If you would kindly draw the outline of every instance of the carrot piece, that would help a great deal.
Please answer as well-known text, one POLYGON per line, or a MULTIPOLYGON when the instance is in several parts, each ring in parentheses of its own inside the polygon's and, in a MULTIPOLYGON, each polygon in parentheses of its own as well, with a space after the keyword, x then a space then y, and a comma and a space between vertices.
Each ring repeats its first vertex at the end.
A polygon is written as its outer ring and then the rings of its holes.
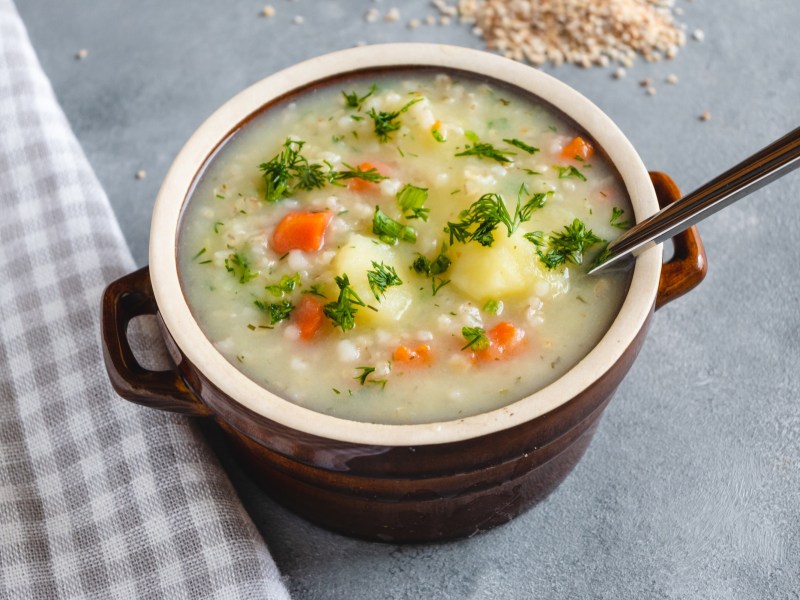
POLYGON ((404 345, 399 345, 394 351, 392 357, 393 361, 398 362, 410 362, 413 358, 413 353, 408 347, 404 345))
MULTIPOLYGON (((350 191, 365 193, 375 192, 378 188, 378 184, 370 181, 355 177, 347 180, 347 187, 350 191)), ((387 168, 384 164, 376 162, 363 162, 357 166, 363 171, 368 171, 373 168, 377 170, 379 174, 386 175, 387 168)))
POLYGON ((594 155, 594 149, 592 145, 581 137, 580 136, 576 136, 562 149, 562 157, 568 159, 579 159, 583 161, 588 160, 594 155))
POLYGON ((474 353, 483 360, 500 360, 513 354, 522 346, 525 336, 525 331, 508 322, 500 322, 486 333, 489 340, 489 347, 484 350, 474 353))
POLYGON ((397 346, 392 355, 393 361, 398 363, 413 364, 430 364, 432 356, 431 358, 430 346, 426 344, 420 344, 413 350, 404 345, 397 346))
POLYGON ((289 213, 279 222, 273 234, 272 247, 276 252, 281 254, 296 249, 311 252, 319 250, 323 244, 325 231, 333 215, 331 211, 314 212, 299 211, 289 213))
POLYGON ((305 294, 291 314, 292 320, 299 330, 301 339, 306 340, 312 340, 320 328, 324 320, 323 302, 312 296, 305 294))

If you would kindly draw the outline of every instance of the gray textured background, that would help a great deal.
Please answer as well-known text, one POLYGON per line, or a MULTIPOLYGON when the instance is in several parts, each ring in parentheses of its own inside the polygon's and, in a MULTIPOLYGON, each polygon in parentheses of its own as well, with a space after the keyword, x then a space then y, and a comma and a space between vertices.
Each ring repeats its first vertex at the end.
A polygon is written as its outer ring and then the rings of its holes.
MULTIPOLYGON (((657 313, 644 351, 617 393, 584 460, 550 498, 510 524, 471 539, 445 544, 401 547, 350 540, 309 525, 272 502, 230 463, 230 472, 296 598, 800 598, 800 287, 797 282, 800 233, 800 173, 794 173, 701 224, 710 269, 701 287, 657 313)), ((108 193, 138 264, 146 264, 150 211, 161 179, 185 139, 219 104, 252 82, 300 60, 359 42, 433 41, 478 47, 483 43, 462 26, 405 28, 407 19, 435 13, 426 0, 399 2, 401 22, 366 25, 362 15, 373 6, 385 12, 392 4, 365 0, 333 2, 271 0, 278 13, 270 20, 258 16, 265 3, 255 0, 140 0, 16 0, 35 47, 77 135, 108 193), (74 59, 81 47, 90 51, 86 60, 74 59), (304 25, 291 24, 297 14, 305 15, 304 25), (133 177, 140 168, 148 172, 144 181, 133 177)), ((675 60, 659 64, 638 63, 622 81, 611 80, 609 69, 545 69, 587 95, 621 126, 650 168, 669 172, 686 192, 800 123, 800 68, 795 48, 800 22, 799 0, 693 2, 677 0, 688 28, 705 31, 705 42, 689 41, 675 60), (648 97, 637 82, 651 77, 658 93, 648 97), (663 83, 670 72, 680 77, 677 86, 663 83), (708 109, 713 119, 700 123, 698 116, 708 109)), ((209 437, 227 459, 217 432, 209 427, 209 437)))

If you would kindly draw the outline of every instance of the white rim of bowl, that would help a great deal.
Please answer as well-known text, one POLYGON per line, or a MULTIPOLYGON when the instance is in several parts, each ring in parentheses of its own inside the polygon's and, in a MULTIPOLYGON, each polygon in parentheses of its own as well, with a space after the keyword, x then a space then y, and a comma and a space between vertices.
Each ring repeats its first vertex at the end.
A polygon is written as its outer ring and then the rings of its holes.
POLYGON ((436 67, 461 70, 509 84, 552 104, 592 135, 617 169, 632 200, 637 221, 659 210, 648 172, 634 148, 612 120, 584 96, 560 81, 531 67, 486 52, 459 47, 431 44, 385 44, 343 50, 305 61, 260 80, 225 103, 200 126, 177 155, 160 188, 152 217, 150 247, 150 276, 159 311, 172 337, 186 357, 229 397, 258 414, 290 428, 325 438, 351 443, 390 446, 410 446, 446 443, 469 439, 504 430, 539 417, 565 403, 590 386, 618 360, 645 323, 656 297, 662 258, 661 246, 654 247, 638 257, 628 294, 613 324, 593 350, 566 374, 540 391, 502 408, 452 421, 407 425, 393 425, 358 422, 322 414, 285 400, 253 382, 224 358, 203 333, 189 309, 179 281, 176 249, 179 219, 195 177, 207 159, 236 126, 273 100, 321 79, 367 70, 392 67, 436 67))

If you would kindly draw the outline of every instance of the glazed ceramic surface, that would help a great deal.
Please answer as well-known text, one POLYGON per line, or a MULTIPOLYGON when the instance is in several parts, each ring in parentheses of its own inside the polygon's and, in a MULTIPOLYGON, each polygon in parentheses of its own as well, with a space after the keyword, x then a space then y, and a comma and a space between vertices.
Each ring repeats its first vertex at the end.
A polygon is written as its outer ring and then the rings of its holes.
POLYGON ((637 222, 680 195, 668 177, 655 173, 652 181, 638 155, 617 127, 586 98, 550 77, 518 63, 473 50, 433 45, 387 45, 349 50, 317 58, 271 76, 239 94, 210 117, 188 141, 165 178, 154 209, 151 233, 150 266, 111 284, 104 297, 104 345, 109 374, 117 391, 127 399, 163 409, 216 418, 256 477, 271 494, 305 517, 344 533, 381 540, 422 541, 469 535, 506 521, 550 492, 573 467, 587 446, 602 411, 638 353, 654 308, 695 287, 705 274, 705 258, 694 229, 675 239, 675 255, 662 270, 660 246, 638 257, 629 290, 618 317, 596 347, 571 371, 539 392, 503 408, 464 419, 418 425, 380 425, 350 421, 317 413, 283 400, 248 379, 217 352, 195 322, 181 290, 176 257, 177 228, 185 202, 202 167, 231 133, 277 100, 335 77, 413 67, 462 71, 485 76, 547 102, 588 131, 618 171, 631 198, 637 222), (137 365, 124 334, 128 320, 140 314, 159 314, 164 335, 177 370, 156 374, 137 365))

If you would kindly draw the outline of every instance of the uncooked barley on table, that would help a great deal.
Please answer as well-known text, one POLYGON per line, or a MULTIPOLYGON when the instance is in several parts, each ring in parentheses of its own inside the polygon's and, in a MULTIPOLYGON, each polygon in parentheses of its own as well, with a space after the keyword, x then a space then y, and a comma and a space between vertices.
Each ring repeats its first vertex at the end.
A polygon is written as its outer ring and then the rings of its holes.
MULTIPOLYGON (((473 24, 481 31, 488 47, 516 60, 525 60, 536 66, 548 62, 557 65, 567 62, 587 67, 594 65, 604 66, 613 61, 625 66, 631 66, 637 54, 650 61, 674 57, 686 40, 684 29, 673 18, 673 0, 458 0, 457 8, 462 22, 473 24)), ((449 16, 455 7, 441 0, 437 0, 433 3, 443 15, 449 16)))

